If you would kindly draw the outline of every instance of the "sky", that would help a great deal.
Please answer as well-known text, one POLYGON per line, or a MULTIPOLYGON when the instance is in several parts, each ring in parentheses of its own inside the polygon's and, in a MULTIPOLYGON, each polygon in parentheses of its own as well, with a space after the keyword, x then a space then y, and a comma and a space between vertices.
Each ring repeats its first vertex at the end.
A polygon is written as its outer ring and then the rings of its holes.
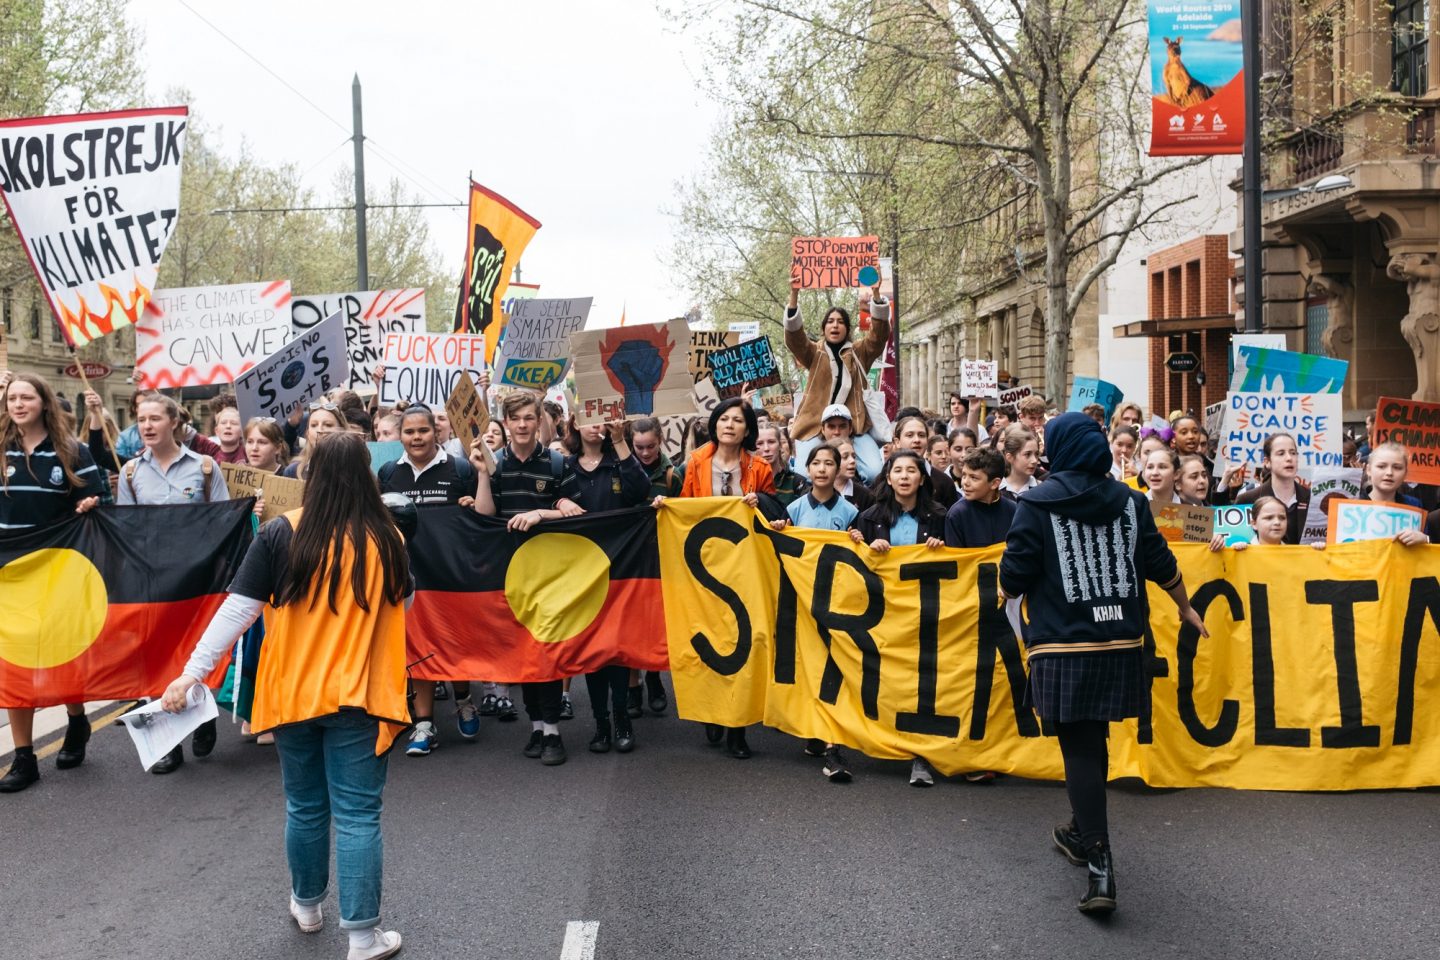
MULTIPOLYGON (((630 322, 658 321, 683 314, 694 299, 674 286, 659 257, 669 248, 676 183, 699 169, 719 110, 696 85, 703 63, 691 40, 663 18, 652 0, 412 0, 404 4, 329 0, 131 0, 130 18, 144 33, 148 92, 156 105, 169 88, 188 88, 192 113, 222 134, 225 149, 237 153, 242 141, 266 164, 294 162, 322 197, 329 197, 335 172, 350 165, 351 81, 358 72, 363 87, 364 133, 374 146, 365 156, 369 199, 395 174, 428 202, 464 201, 467 174, 511 200, 543 224, 523 256, 523 281, 541 284, 540 296, 594 297, 590 326, 613 325, 624 308, 630 322), (253 55, 252 60, 205 21, 253 55)), ((464 250, 465 212, 459 208, 427 211, 433 245, 457 279, 464 250)))

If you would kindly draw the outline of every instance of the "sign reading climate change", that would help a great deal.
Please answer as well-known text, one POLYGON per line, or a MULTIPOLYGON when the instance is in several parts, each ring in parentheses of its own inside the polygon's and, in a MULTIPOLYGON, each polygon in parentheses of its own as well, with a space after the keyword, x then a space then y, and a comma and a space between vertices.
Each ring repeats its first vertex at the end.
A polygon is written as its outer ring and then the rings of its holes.
POLYGON ((176 223, 180 195, 182 152, 189 108, 177 107, 0 121, 0 191, 30 261, 68 344, 78 347, 137 321, 153 293, 161 257, 176 223))
POLYGON ((584 328, 593 302, 593 297, 563 299, 522 299, 513 301, 506 328, 495 363, 499 384, 543 390, 562 379, 569 365, 570 336, 584 328))
POLYGON ((1238 154, 1242 151, 1244 124, 1244 90, 1241 7, 1239 0, 1148 0, 1149 38, 1152 84, 1152 120, 1151 155, 1189 155, 1238 154))

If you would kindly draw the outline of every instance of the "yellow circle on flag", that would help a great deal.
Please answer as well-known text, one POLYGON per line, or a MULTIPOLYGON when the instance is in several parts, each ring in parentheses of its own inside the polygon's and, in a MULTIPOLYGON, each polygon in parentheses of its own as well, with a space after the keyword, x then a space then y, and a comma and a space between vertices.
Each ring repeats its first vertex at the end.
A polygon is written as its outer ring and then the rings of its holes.
POLYGON ((515 617, 541 643, 560 643, 579 635, 596 619, 608 595, 610 576, 609 558, 601 548, 585 537, 563 533, 544 533, 529 539, 512 556, 505 577, 505 598, 515 617))
POLYGON ((108 593, 100 572, 86 556, 72 549, 46 548, 21 556, 0 567, 0 659, 21 668, 42 669, 63 665, 83 653, 97 640, 108 615, 108 593))

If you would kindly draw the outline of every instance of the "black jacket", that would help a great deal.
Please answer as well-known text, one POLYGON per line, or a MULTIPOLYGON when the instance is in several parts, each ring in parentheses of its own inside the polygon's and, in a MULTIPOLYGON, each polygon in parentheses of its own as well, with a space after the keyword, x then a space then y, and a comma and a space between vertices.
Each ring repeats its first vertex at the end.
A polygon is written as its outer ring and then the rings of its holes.
MULTIPOLYGON (((860 531, 866 543, 879 539, 889 540, 891 528, 886 505, 876 502, 857 516, 851 527, 860 531)), ((937 504, 932 503, 930 512, 916 515, 918 525, 917 543, 922 544, 930 537, 944 539, 944 529, 945 511, 937 504)))

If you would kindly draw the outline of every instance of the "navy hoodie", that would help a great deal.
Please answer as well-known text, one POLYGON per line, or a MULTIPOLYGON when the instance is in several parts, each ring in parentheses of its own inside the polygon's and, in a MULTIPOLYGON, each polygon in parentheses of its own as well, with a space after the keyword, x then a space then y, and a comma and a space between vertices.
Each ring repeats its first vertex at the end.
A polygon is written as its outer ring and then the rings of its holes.
POLYGON ((1000 584, 1007 597, 1025 596, 1029 626, 1027 646, 1030 655, 1104 652, 1139 648, 1149 614, 1144 581, 1151 580, 1168 590, 1182 579, 1174 555, 1156 527, 1145 495, 1109 477, 1105 437, 1093 420, 1081 414, 1067 414, 1046 425, 1047 446, 1052 446, 1052 471, 1046 480, 1020 497, 1000 567, 1000 584), (1054 458, 1054 446, 1067 447, 1068 456, 1054 458), (1053 469, 1057 458, 1062 466, 1076 469, 1053 469), (1078 423, 1088 421, 1095 435, 1078 423))

